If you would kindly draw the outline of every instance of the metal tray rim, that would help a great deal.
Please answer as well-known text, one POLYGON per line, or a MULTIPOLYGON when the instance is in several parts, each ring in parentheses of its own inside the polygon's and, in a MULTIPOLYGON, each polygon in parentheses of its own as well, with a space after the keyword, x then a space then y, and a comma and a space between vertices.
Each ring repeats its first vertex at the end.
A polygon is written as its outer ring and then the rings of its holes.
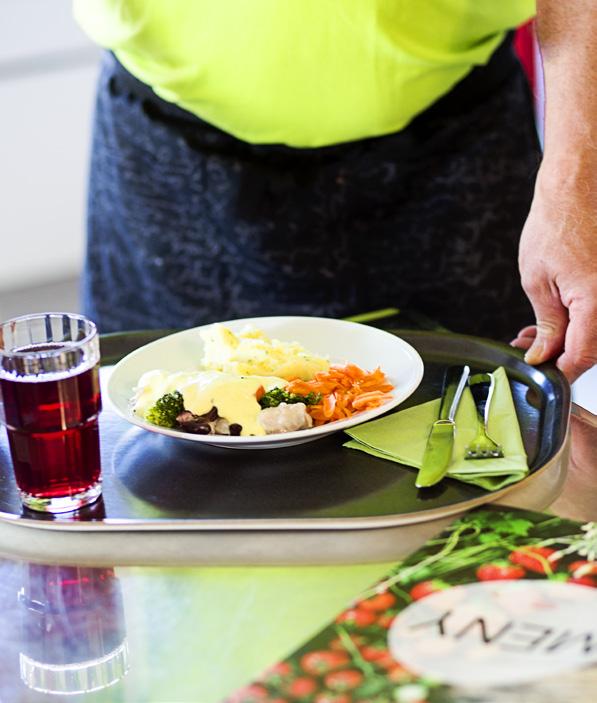
POLYGON ((508 494, 526 487, 538 477, 542 475, 559 462, 565 452, 569 439, 569 422, 565 439, 551 460, 520 481, 497 491, 450 506, 417 513, 407 513, 373 517, 335 518, 307 518, 295 519, 275 518, 238 520, 226 519, 219 520, 213 519, 205 520, 189 518, 183 518, 175 520, 161 519, 144 520, 124 519, 107 519, 100 521, 75 521, 71 522, 38 520, 0 511, 0 521, 30 529, 38 529, 63 532, 131 532, 164 531, 174 532, 201 531, 223 532, 248 531, 300 531, 319 530, 373 529, 393 527, 431 521, 455 515, 487 503, 498 501, 508 494))

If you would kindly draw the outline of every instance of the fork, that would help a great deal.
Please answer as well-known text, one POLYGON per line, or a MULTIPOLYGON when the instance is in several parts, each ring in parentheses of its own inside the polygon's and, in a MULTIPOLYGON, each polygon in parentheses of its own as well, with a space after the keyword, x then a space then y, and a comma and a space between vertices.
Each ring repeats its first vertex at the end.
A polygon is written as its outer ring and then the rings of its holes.
POLYGON ((477 434, 471 443, 465 448, 465 459, 476 459, 499 458, 504 456, 501 446, 488 436, 487 431, 490 407, 496 381, 491 373, 481 373, 470 376, 469 385, 476 406, 478 423, 477 434))

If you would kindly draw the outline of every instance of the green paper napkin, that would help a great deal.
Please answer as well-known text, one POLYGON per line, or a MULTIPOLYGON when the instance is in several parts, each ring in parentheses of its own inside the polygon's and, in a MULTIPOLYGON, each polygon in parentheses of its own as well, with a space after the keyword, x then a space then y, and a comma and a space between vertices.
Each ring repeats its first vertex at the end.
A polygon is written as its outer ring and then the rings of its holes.
MULTIPOLYGON (((476 435, 477 423, 476 409, 469 389, 465 389, 456 417, 456 429, 452 462, 448 471, 449 477, 479 486, 487 490, 496 490, 520 480, 528 473, 527 460, 508 380, 505 370, 501 367, 495 371, 495 388, 491 405, 488 432, 489 436, 502 445, 505 457, 477 460, 464 460, 464 449, 476 435)), ((431 426, 438 416, 441 399, 437 399, 355 427, 345 431, 353 438, 343 446, 367 452, 375 456, 417 468, 421 468, 423 454, 431 426)))

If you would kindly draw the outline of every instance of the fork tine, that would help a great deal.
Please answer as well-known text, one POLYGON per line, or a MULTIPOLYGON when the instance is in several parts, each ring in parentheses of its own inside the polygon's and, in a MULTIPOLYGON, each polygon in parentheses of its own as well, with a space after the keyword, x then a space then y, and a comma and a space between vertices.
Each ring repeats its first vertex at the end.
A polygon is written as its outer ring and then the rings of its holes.
POLYGON ((465 448, 465 458, 470 460, 493 458, 500 458, 504 456, 501 446, 487 435, 487 424, 489 417, 489 410, 493 394, 495 381, 493 375, 489 373, 479 373, 469 378, 469 385, 476 406, 478 423, 476 438, 465 448))

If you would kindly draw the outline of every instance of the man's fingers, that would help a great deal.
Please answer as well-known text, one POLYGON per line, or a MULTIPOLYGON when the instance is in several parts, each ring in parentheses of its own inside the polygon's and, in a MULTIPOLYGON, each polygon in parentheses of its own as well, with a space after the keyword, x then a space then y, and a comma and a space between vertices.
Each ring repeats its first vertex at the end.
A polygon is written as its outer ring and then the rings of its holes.
POLYGON ((530 337, 534 339, 537 333, 537 325, 530 325, 525 327, 518 332, 518 338, 523 337, 530 337))
POLYGON ((554 295, 548 286, 538 288, 530 287, 527 292, 536 316, 536 336, 525 356, 525 361, 530 364, 539 364, 559 354, 564 347, 565 336, 568 323, 568 312, 560 300, 558 295, 554 295))
POLYGON ((531 347, 534 341, 534 337, 518 337, 509 343, 513 347, 526 351, 531 347))
POLYGON ((525 360, 530 364, 538 364, 558 355, 557 365, 572 384, 580 375, 597 363, 597 296, 593 295, 583 298, 572 298, 569 309, 546 288, 527 291, 535 312, 537 320, 536 329, 532 326, 523 328, 512 343, 515 347, 526 349, 525 360))
POLYGON ((531 346, 536 337, 537 329, 535 325, 531 325, 526 327, 519 331, 517 337, 510 342, 510 345, 519 349, 528 350, 531 346))
POLYGON ((570 320, 565 341, 565 352, 558 358, 557 365, 572 384, 583 373, 597 363, 597 306, 595 302, 570 306, 570 320))

